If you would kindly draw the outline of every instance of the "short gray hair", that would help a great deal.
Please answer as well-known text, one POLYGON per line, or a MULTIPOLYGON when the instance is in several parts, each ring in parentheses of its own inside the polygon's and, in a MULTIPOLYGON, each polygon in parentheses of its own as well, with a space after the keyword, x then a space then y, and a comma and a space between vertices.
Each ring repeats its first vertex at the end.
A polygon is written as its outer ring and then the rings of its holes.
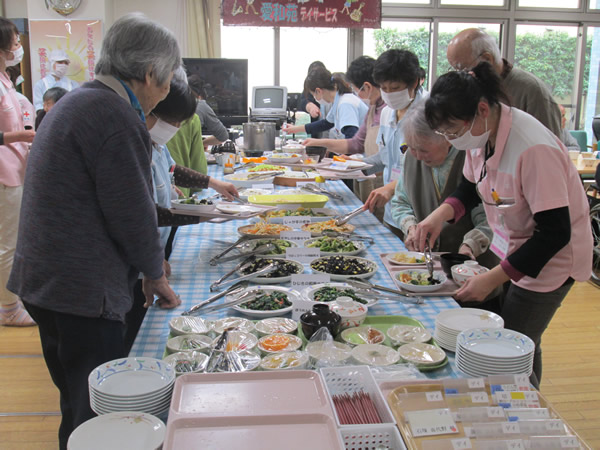
POLYGON ((126 81, 132 80, 145 81, 147 73, 151 72, 160 86, 166 84, 172 72, 181 65, 181 59, 179 47, 176 38, 172 32, 160 24, 151 20, 141 13, 132 13, 119 18, 109 29, 102 43, 102 50, 95 70, 97 74, 111 75, 126 81))
POLYGON ((408 110, 402 120, 402 126, 404 133, 404 139, 409 147, 416 145, 416 143, 424 141, 433 142, 447 142, 445 137, 437 134, 430 127, 427 121, 425 113, 425 99, 420 99, 417 103, 413 104, 408 110))
POLYGON ((500 64, 502 60, 501 54, 497 43, 494 37, 481 30, 480 29, 480 33, 471 41, 472 58, 475 59, 479 58, 482 54, 486 52, 490 53, 493 57, 496 64, 500 64))

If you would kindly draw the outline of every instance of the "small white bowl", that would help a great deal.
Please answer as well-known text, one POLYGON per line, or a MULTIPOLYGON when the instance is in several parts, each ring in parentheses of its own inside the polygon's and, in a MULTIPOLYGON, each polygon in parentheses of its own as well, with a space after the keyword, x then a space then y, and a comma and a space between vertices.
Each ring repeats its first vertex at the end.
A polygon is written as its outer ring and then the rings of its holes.
POLYGON ((259 334, 260 337, 266 336, 272 334, 280 333, 289 334, 296 334, 298 329, 298 323, 294 320, 287 318, 276 317, 272 318, 269 318, 258 321, 255 325, 256 330, 259 334))
POLYGON ((362 325, 366 318, 368 313, 368 308, 367 306, 353 300, 350 297, 342 296, 337 298, 334 302, 331 302, 330 307, 331 311, 335 312, 340 315, 342 319, 341 324, 341 330, 362 325))
POLYGON ((467 279, 475 276, 489 271, 489 269, 478 264, 477 261, 470 260, 465 262, 462 264, 456 265, 451 267, 452 276, 453 280, 460 286, 464 285, 467 279))
POLYGON ((306 350, 310 357, 315 360, 315 366, 320 364, 328 366, 338 365, 347 361, 350 357, 352 348, 348 345, 334 341, 318 341, 314 342, 309 342, 306 347, 306 350))
POLYGON ((378 366, 385 366, 397 363, 400 358, 398 352, 391 348, 380 344, 363 344, 357 346, 352 349, 352 357, 357 364, 373 365, 378 366))
POLYGON ((192 316, 179 316, 172 318, 169 322, 169 327, 172 335, 177 336, 187 334, 208 334, 211 330, 211 326, 210 322, 205 320, 200 317, 192 316))
POLYGON ((213 340, 206 335, 196 334, 188 334, 184 335, 181 335, 170 338, 167 342, 167 349, 170 353, 200 351, 204 353, 210 350, 213 340))
POLYGON ((227 318, 220 319, 213 322, 212 332, 217 335, 221 335, 225 329, 230 328, 236 328, 235 332, 236 331, 242 331, 251 333, 255 330, 253 322, 247 319, 238 317, 225 317, 227 318))
POLYGON ((293 370, 304 369, 308 364, 309 358, 307 353, 300 351, 293 351, 289 352, 285 352, 267 355, 262 359, 260 367, 264 370, 293 370))
POLYGON ((409 343, 423 343, 431 340, 432 336, 430 332, 424 328, 416 326, 406 325, 394 325, 387 330, 387 334, 391 341, 396 345, 401 345, 409 343))
MULTIPOLYGON (((247 350, 251 350, 255 348, 258 342, 258 338, 253 334, 249 332, 243 331, 230 331, 227 335, 226 351, 232 351, 239 352, 247 350)), ((214 346, 220 338, 218 335, 213 342, 214 346)))
POLYGON ((293 335, 280 333, 276 333, 271 335, 265 336, 259 339, 258 344, 258 348, 265 354, 271 354, 287 352, 294 351, 298 350, 302 345, 302 340, 298 337, 293 335), (278 350, 273 350, 268 348, 269 342, 275 340, 282 343, 286 343, 284 347, 278 350))
POLYGON ((188 373, 197 373, 205 370, 209 358, 206 354, 199 352, 179 352, 170 355, 164 358, 164 361, 173 367, 177 376, 188 373), (183 366, 188 366, 191 370, 183 370, 183 366))
POLYGON ((429 285, 423 285, 413 284, 408 282, 402 281, 402 276, 406 274, 410 275, 429 276, 428 270, 424 269, 410 269, 408 270, 403 270, 399 272, 395 275, 401 287, 408 291, 413 292, 433 292, 440 289, 447 280, 446 276, 443 272, 439 271, 434 271, 433 276, 434 280, 436 280, 440 283, 429 285))
POLYGON ((211 205, 199 204, 187 204, 183 203, 186 199, 171 200, 171 206, 173 209, 189 211, 194 212, 200 212, 205 213, 212 212, 216 206, 213 201, 211 205))
POLYGON ((446 357, 446 353, 440 348, 430 344, 420 343, 412 343, 401 346, 398 350, 400 357, 404 360, 411 363, 420 365, 429 366, 440 364, 446 357))
POLYGON ((341 339, 346 343, 352 346, 355 346, 365 344, 382 344, 385 340, 385 334, 376 328, 369 326, 359 326, 361 327, 349 328, 341 332, 341 339), (352 339, 354 335, 355 339, 352 339))

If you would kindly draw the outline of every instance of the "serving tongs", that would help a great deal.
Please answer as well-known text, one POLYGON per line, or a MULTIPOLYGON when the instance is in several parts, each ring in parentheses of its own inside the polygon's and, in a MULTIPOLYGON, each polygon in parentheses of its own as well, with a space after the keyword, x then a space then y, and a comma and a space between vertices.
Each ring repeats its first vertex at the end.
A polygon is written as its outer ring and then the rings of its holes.
POLYGON ((302 185, 301 189, 310 192, 310 193, 319 194, 325 195, 331 198, 339 200, 343 199, 343 196, 326 190, 320 187, 313 183, 309 183, 305 185, 302 185))
POLYGON ((219 259, 217 264, 221 263, 226 262, 240 258, 264 254, 269 251, 275 248, 274 244, 268 243, 261 245, 257 246, 253 251, 248 252, 230 256, 219 259))
POLYGON ((424 304, 424 299, 419 295, 411 293, 407 293, 399 290, 388 288, 384 286, 374 284, 366 280, 362 279, 355 278, 351 278, 347 280, 348 284, 357 289, 361 289, 369 291, 376 290, 385 292, 393 294, 397 296, 413 299, 412 301, 403 299, 399 299, 389 296, 385 296, 385 299, 391 300, 400 301, 404 303, 417 304, 424 304))
POLYGON ((340 232, 332 230, 325 230, 321 233, 325 236, 330 237, 341 237, 345 238, 349 240, 359 240, 368 242, 370 244, 374 244, 374 239, 370 237, 366 236, 362 236, 353 234, 340 232))
POLYGON ((337 226, 341 226, 345 224, 353 218, 364 212, 364 206, 361 205, 361 206, 350 212, 344 215, 343 215, 336 217, 335 221, 335 225, 337 226))
MULTIPOLYGON (((235 306, 239 304, 254 300, 258 295, 258 291, 254 290, 255 291, 248 291, 243 293, 238 297, 233 300, 219 304, 215 305, 209 305, 203 309, 202 313, 205 314, 235 306)), ((238 292, 236 293, 231 293, 228 295, 236 295, 240 293, 238 292)))
POLYGON ((285 171, 271 171, 269 172, 265 172, 249 173, 247 177, 248 180, 254 180, 254 181, 263 179, 271 178, 285 173, 285 171))
POLYGON ((248 236, 242 236, 236 241, 232 244, 227 247, 220 253, 211 258, 209 262, 211 266, 212 265, 217 265, 218 261, 225 255, 241 244, 245 241, 252 239, 248 236))
MULTIPOLYGON (((183 316, 189 316, 199 314, 201 309, 207 306, 228 295, 235 295, 240 293, 249 286, 249 281, 242 281, 233 285, 226 290, 215 295, 199 303, 181 314, 183 316)), ((206 311, 202 311, 203 314, 206 311)))
POLYGON ((234 168, 234 172, 236 172, 243 169, 246 169, 254 167, 258 164, 254 162, 249 162, 244 164, 243 164, 234 168))
POLYGON ((226 279, 232 275, 237 271, 242 271, 255 261, 255 257, 251 255, 251 257, 241 262, 237 265, 230 271, 224 275, 216 281, 210 285, 210 291, 213 292, 218 289, 221 285, 225 283, 238 282, 244 280, 251 279, 273 271, 276 267, 275 263, 272 262, 263 268, 256 272, 242 276, 236 279, 226 281, 226 279))
POLYGON ((429 275, 428 282, 432 284, 434 279, 433 276, 433 272, 434 266, 432 254, 429 239, 429 234, 426 238, 424 250, 424 254, 426 262, 426 267, 429 273, 429 275))

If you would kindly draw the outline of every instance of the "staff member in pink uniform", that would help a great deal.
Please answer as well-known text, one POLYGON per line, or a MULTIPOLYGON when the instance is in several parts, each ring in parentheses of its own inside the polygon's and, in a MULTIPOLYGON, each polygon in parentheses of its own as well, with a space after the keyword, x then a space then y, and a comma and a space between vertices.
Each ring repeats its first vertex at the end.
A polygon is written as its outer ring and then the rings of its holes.
POLYGON ((23 56, 23 49, 19 40, 18 28, 10 21, 0 16, 0 324, 7 326, 30 326, 35 324, 16 296, 5 288, 10 274, 16 245, 24 175, 28 152, 28 143, 32 142, 35 132, 24 130, 23 116, 19 100, 6 68, 20 63, 23 56))
POLYGON ((457 293, 457 298, 464 301, 481 301, 495 288, 506 282, 504 295, 501 301, 501 312, 506 328, 518 331, 530 337, 536 345, 531 381, 537 388, 542 377, 541 336, 575 280, 584 281, 590 277, 592 260, 592 241, 587 200, 577 172, 569 158, 568 151, 556 136, 531 115, 500 102, 506 98, 501 88, 501 80, 488 63, 482 62, 470 72, 454 72, 443 75, 437 80, 426 103, 426 115, 429 125, 439 134, 444 135, 455 148, 467 151, 463 173, 465 177, 453 195, 417 226, 419 248, 424 247, 427 236, 433 241, 437 238, 444 222, 457 220, 479 203, 483 202, 488 222, 494 232, 491 248, 502 262, 488 272, 471 278, 457 293))

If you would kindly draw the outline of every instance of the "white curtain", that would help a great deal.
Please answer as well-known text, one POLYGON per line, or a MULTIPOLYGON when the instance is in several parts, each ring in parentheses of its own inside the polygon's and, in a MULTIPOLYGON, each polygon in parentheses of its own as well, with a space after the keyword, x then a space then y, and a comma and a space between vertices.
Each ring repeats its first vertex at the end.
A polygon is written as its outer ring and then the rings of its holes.
POLYGON ((178 5, 179 40, 183 57, 198 58, 216 58, 220 57, 220 19, 221 17, 219 0, 179 0, 178 5))

